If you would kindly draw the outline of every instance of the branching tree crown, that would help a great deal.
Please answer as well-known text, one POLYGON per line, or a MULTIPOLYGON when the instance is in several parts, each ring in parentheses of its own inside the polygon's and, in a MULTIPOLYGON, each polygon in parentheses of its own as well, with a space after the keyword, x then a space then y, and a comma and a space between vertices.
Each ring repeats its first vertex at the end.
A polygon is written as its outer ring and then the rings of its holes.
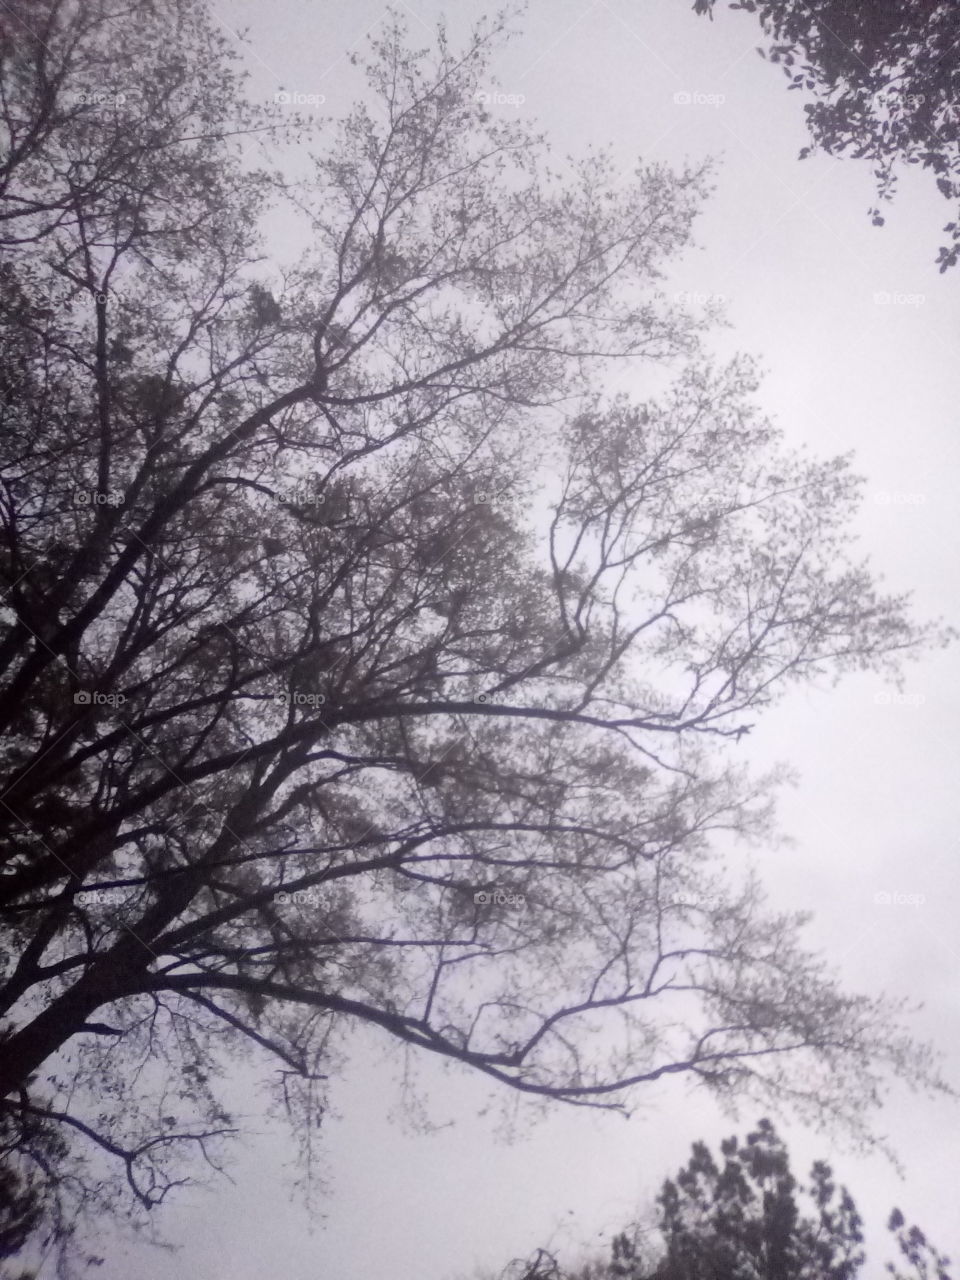
POLYGON ((396 15, 371 42, 368 99, 340 123, 299 186, 247 162, 257 137, 283 144, 284 121, 245 105, 227 53, 197 0, 17 2, 1 44, 5 287, 0 305, 0 567, 6 592, 0 620, 2 943, 0 1095, 8 1117, 54 1125, 70 1147, 55 1173, 61 1188, 81 1187, 88 1148, 115 1163, 134 1203, 153 1208, 182 1180, 189 1153, 214 1161, 233 1128, 217 1079, 242 1048, 274 1062, 276 1090, 309 1153, 343 1028, 358 1022, 537 1098, 626 1109, 633 1086, 683 1072, 727 1100, 750 1094, 865 1134, 889 1073, 941 1090, 930 1052, 910 1039, 886 999, 846 994, 800 940, 801 917, 769 913, 755 880, 720 875, 717 840, 769 838, 771 777, 752 778, 735 749, 755 717, 794 683, 856 669, 884 671, 947 633, 915 622, 846 551, 859 486, 845 458, 819 461, 789 452, 752 405, 756 379, 746 359, 715 368, 702 352, 697 321, 667 304, 656 283, 689 239, 708 173, 641 164, 627 183, 602 153, 554 171, 539 137, 478 102, 477 89, 507 19, 479 24, 465 49, 410 50, 396 15), (285 269, 265 265, 256 222, 270 192, 310 228, 313 249, 285 269), (641 401, 604 396, 596 375, 609 361, 629 359, 671 384, 641 401))

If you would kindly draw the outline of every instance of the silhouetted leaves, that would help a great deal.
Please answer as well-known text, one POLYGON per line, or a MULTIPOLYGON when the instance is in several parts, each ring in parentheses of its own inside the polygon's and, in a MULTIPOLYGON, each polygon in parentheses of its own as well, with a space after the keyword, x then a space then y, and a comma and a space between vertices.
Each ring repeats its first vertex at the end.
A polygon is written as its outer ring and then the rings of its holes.
MULTIPOLYGON (((960 197, 960 60, 956 57, 960 31, 960 10, 953 0, 872 0, 868 3, 852 3, 848 0, 743 0, 728 7, 758 14, 771 61, 780 62, 791 81, 790 89, 801 88, 814 94, 817 101, 804 107, 814 146, 829 154, 871 161, 881 200, 889 202, 896 192, 898 164, 918 164, 933 173, 939 193, 954 204, 960 197)), ((945 227, 952 241, 938 251, 941 272, 956 264, 960 255, 960 234, 954 221, 945 227)), ((694 12, 712 14, 717 0, 696 0, 694 12)), ((885 220, 877 209, 870 209, 872 224, 881 227, 885 220)), ((813 148, 803 148, 801 158, 810 155, 813 148)))

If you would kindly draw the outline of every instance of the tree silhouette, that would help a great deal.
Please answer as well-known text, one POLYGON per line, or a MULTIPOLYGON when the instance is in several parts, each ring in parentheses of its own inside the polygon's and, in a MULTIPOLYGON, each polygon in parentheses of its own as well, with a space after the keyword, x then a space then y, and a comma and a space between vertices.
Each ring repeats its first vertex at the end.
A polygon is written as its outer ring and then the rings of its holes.
MULTIPOLYGON (((960 36, 960 12, 951 0, 873 0, 867 5, 843 0, 743 0, 728 7, 758 14, 767 48, 759 52, 782 67, 793 90, 812 93, 816 101, 804 107, 813 145, 801 150, 801 159, 817 148, 831 154, 871 161, 881 202, 890 202, 895 195, 899 164, 919 165, 931 172, 939 192, 955 206, 960 199, 960 65, 955 54, 960 36)), ((950 242, 938 250, 941 273, 957 263, 960 253, 960 215, 945 226, 950 242)), ((695 12, 713 16, 717 0, 695 0, 695 12)), ((868 210, 875 226, 884 224, 880 205, 868 210)))
MULTIPOLYGON (((857 1280, 865 1264, 863 1222, 849 1191, 836 1185, 831 1167, 823 1161, 814 1162, 807 1185, 800 1184, 791 1172, 789 1155, 773 1124, 764 1118, 741 1144, 735 1136, 722 1141, 718 1162, 703 1141, 694 1144, 690 1160, 674 1179, 667 1178, 657 1199, 653 1227, 642 1229, 636 1225, 614 1237, 608 1260, 593 1260, 579 1268, 564 1270, 556 1258, 539 1249, 534 1262, 516 1265, 537 1266, 542 1256, 550 1259, 553 1280, 857 1280)), ((894 1209, 887 1225, 911 1270, 903 1273, 891 1262, 885 1268, 897 1280, 951 1280, 945 1268, 951 1263, 930 1244, 919 1227, 907 1227, 902 1213, 894 1209)), ((502 1280, 514 1280, 510 1267, 502 1275, 502 1280)))
POLYGON ((741 1146, 734 1137, 721 1143, 722 1166, 717 1164, 704 1143, 695 1144, 690 1162, 675 1180, 667 1180, 660 1195, 660 1229, 666 1242, 666 1254, 657 1272, 658 1280, 701 1280, 720 1275, 754 1275, 760 1280, 853 1280, 864 1262, 862 1222, 853 1201, 845 1190, 837 1191, 830 1168, 823 1162, 813 1164, 809 1188, 801 1189, 791 1173, 787 1151, 771 1123, 764 1119, 741 1146), (814 1214, 808 1218, 801 1214, 801 1197, 810 1199, 814 1214))
POLYGON ((69 1148, 49 1177, 58 1194, 153 1209, 204 1160, 216 1167, 234 1129, 218 1079, 243 1051, 274 1066, 273 1085, 309 1160, 345 1029, 356 1022, 539 1099, 626 1109, 634 1085, 685 1072, 722 1097, 752 1095, 869 1136, 869 1113, 889 1073, 943 1090, 929 1053, 902 1030, 899 1005, 845 992, 801 942, 802 917, 769 913, 755 879, 723 880, 713 838, 766 839, 774 775, 755 779, 727 747, 791 684, 852 669, 896 672, 901 658, 948 637, 938 625, 917 625, 844 549, 859 486, 846 461, 791 455, 753 406, 750 362, 714 367, 701 350, 699 320, 669 307, 654 286, 688 241, 706 174, 642 165, 627 186, 602 153, 554 174, 537 135, 482 108, 475 93, 504 22, 480 23, 464 50, 411 51, 395 14, 374 39, 366 64, 370 101, 347 114, 301 184, 251 165, 258 137, 279 152, 302 128, 246 107, 228 53, 196 0, 18 5, 23 30, 3 31, 6 287, 0 307, 0 568, 6 593, 0 620, 2 944, 0 1099, 8 1117, 53 1126, 69 1148), (265 267, 256 219, 271 193, 310 235, 293 267, 265 267), (642 403, 602 395, 597 372, 627 358, 658 375, 642 403))

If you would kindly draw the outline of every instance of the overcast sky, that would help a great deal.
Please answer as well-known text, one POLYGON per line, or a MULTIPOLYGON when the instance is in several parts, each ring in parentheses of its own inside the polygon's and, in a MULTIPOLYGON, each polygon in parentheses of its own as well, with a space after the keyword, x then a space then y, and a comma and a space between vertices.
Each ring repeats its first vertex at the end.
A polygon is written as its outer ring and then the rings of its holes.
MULTIPOLYGON (((882 230, 865 216, 874 194, 869 166, 823 158, 796 160, 806 139, 799 95, 787 93, 782 72, 758 58, 756 19, 718 4, 716 22, 694 17, 690 0, 532 0, 520 36, 497 62, 504 109, 535 118, 555 142, 557 157, 607 143, 628 170, 636 157, 672 162, 718 156, 717 189, 698 227, 699 247, 678 264, 669 288, 725 297, 731 328, 717 334, 716 350, 753 352, 768 372, 759 397, 789 438, 819 454, 852 451, 869 485, 856 532, 889 590, 913 590, 917 615, 960 623, 960 558, 956 554, 960 375, 956 271, 941 276, 933 263, 948 209, 926 174, 908 173, 882 230)), ((570 1258, 580 1244, 603 1244, 687 1157, 691 1142, 744 1131, 759 1115, 748 1109, 738 1125, 678 1081, 650 1088, 632 1120, 559 1106, 536 1126, 524 1101, 510 1125, 500 1126, 487 1084, 423 1057, 410 1063, 436 1133, 416 1133, 412 1103, 401 1091, 401 1062, 378 1035, 365 1030, 354 1037, 352 1061, 333 1089, 335 1109, 324 1130, 328 1190, 314 1228, 290 1189, 291 1139, 259 1118, 226 1183, 179 1200, 160 1226, 183 1250, 176 1260, 143 1248, 111 1248, 102 1276, 250 1280, 280 1274, 287 1280, 458 1280, 549 1243, 570 1258)), ((796 765, 800 784, 781 798, 781 825, 796 841, 791 848, 753 854, 775 905, 815 912, 807 937, 842 972, 849 988, 926 1000, 911 1029, 945 1049, 949 1078, 960 1083, 959 806, 957 796, 958 650, 936 653, 909 668, 902 694, 871 677, 848 678, 836 689, 805 689, 760 718, 749 740, 750 758, 759 770, 780 759, 796 765), (896 895, 924 901, 897 906, 896 895)), ((898 1204, 944 1251, 960 1257, 958 1107, 897 1091, 879 1123, 904 1160, 905 1181, 880 1157, 855 1157, 819 1136, 782 1124, 800 1171, 825 1154, 875 1226, 898 1204)), ((244 52, 255 97, 286 91, 324 96, 323 110, 338 115, 355 95, 357 80, 345 57, 384 17, 375 0, 225 0, 213 9, 228 30, 250 29, 244 52)), ((484 10, 475 3, 418 1, 404 7, 424 45, 441 11, 457 33, 484 10)), ((246 1075, 236 1077, 239 1107, 257 1117, 258 1099, 246 1075)), ((874 1250, 867 1277, 880 1276, 886 1251, 874 1250)))

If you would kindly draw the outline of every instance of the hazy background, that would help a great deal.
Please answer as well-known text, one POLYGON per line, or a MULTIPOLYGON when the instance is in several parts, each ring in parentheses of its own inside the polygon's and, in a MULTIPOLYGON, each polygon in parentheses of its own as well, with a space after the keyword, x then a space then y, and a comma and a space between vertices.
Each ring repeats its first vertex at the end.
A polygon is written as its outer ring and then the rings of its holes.
MULTIPOLYGON (((725 297, 731 328, 716 335, 716 350, 754 352, 768 372, 759 398, 789 438, 819 454, 852 451, 869 484, 857 532, 890 591, 914 590, 916 613, 960 622, 960 567, 956 551, 960 375, 956 270, 940 276, 933 262, 948 208, 925 175, 908 170, 882 230, 865 216, 874 194, 869 164, 796 156, 806 141, 800 95, 788 93, 782 72, 758 58, 756 19, 718 5, 716 22, 694 17, 691 0, 531 0, 521 35, 498 60, 499 90, 525 100, 492 108, 535 118, 554 141, 554 159, 607 143, 628 172, 637 157, 673 162, 718 156, 717 189, 698 227, 699 249, 687 255, 664 288, 725 297)), ((557 1105, 546 1120, 531 1128, 532 1104, 517 1098, 515 1118, 503 1125, 485 1082, 423 1056, 409 1060, 418 1096, 437 1132, 418 1134, 416 1099, 402 1092, 402 1062, 382 1036, 367 1028, 354 1036, 351 1066, 334 1084, 334 1108, 323 1129, 328 1186, 314 1230, 291 1190, 290 1134, 263 1120, 253 1080, 237 1075, 235 1096, 256 1134, 239 1150, 230 1181, 178 1199, 159 1225, 183 1250, 177 1257, 105 1242, 104 1280, 190 1275, 203 1280, 252 1280, 281 1273, 288 1280, 455 1280, 550 1244, 572 1262, 580 1245, 603 1245, 686 1159, 691 1142, 743 1131, 760 1117, 748 1109, 737 1126, 704 1095, 675 1081, 647 1088, 632 1120, 557 1105)), ((754 855, 775 906, 815 912, 808 936, 855 989, 927 1002, 910 1027, 947 1051, 947 1076, 960 1084, 957 724, 960 719, 956 650, 911 665, 901 694, 870 677, 849 678, 837 689, 799 691, 761 719, 741 750, 760 769, 779 759, 796 765, 800 784, 781 798, 781 825, 795 846, 754 855), (877 902, 877 894, 923 896, 919 906, 877 902)), ((895 1203, 947 1253, 960 1256, 958 1107, 895 1091, 879 1124, 904 1159, 904 1181, 881 1157, 857 1158, 816 1135, 780 1123, 801 1174, 822 1154, 849 1185, 871 1229, 868 1280, 883 1274, 886 1216, 895 1203)), ((320 114, 344 113, 361 85, 346 56, 383 20, 384 6, 371 0, 231 0, 213 7, 230 34, 249 28, 244 50, 253 95, 271 99, 277 90, 324 96, 320 114)), ((482 4, 419 2, 407 10, 413 37, 426 46, 443 11, 455 36, 484 10, 482 4)), ((271 245, 279 258, 295 248, 282 222, 274 222, 271 245)))

